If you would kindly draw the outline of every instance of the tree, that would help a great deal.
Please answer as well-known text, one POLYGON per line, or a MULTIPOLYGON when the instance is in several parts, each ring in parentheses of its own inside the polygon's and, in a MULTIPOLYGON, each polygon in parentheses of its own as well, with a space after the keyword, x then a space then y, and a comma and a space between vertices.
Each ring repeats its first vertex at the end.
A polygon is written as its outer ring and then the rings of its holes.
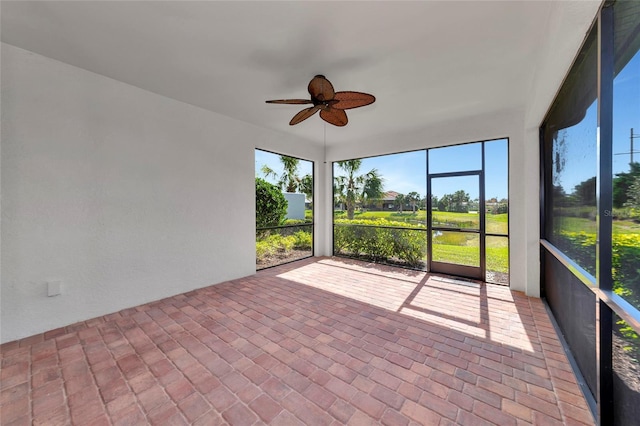
POLYGON ((277 180, 277 185, 280 189, 282 191, 293 193, 297 192, 300 183, 300 179, 298 176, 299 159, 287 156, 281 155, 280 160, 283 166, 283 172, 280 176, 272 169, 266 165, 262 166, 261 170, 265 177, 272 177, 277 180))
POLYGON ((555 208, 556 207, 566 207, 570 205, 570 200, 564 189, 561 185, 552 185, 552 195, 555 208))
MULTIPOLYGON (((439 199, 436 195, 432 195, 431 200, 431 208, 434 210, 439 210, 439 199)), ((426 201, 426 196, 425 199, 426 201)))
POLYGON ((341 183, 339 183, 339 177, 334 178, 333 192, 334 204, 334 208, 339 208, 340 210, 344 210, 346 203, 346 199, 341 183))
POLYGON ((491 213, 494 214, 501 214, 508 213, 508 202, 506 199, 502 199, 492 208, 491 213))
POLYGON ((334 180, 334 193, 340 201, 346 203, 347 213, 347 218, 351 220, 354 218, 355 208, 357 201, 364 198, 375 199, 381 198, 383 194, 383 179, 375 168, 363 175, 356 175, 362 164, 362 160, 357 159, 337 162, 339 168, 345 172, 347 176, 337 176, 334 180))
POLYGON ((616 176, 613 180, 613 206, 621 209, 628 200, 628 195, 629 189, 633 182, 640 174, 640 163, 634 162, 630 164, 630 168, 629 172, 624 172, 616 174, 616 176))
POLYGON ((394 205, 401 214, 402 214, 404 205, 406 202, 405 196, 402 194, 398 194, 394 200, 394 205))
POLYGON ((444 194, 438 201, 438 210, 443 211, 451 211, 452 203, 452 196, 449 194, 444 194))
POLYGON ((595 176, 581 182, 573 188, 574 190, 572 195, 576 203, 583 206, 596 206, 596 178, 595 176))
POLYGON ((313 178, 311 174, 304 175, 299 181, 298 190, 305 195, 306 200, 310 202, 313 200, 313 178))
POLYGON ((413 212, 415 213, 417 204, 420 202, 420 196, 417 192, 413 191, 408 194, 407 194, 405 198, 411 207, 413 212))
POLYGON ((260 178, 255 178, 256 192, 256 228, 261 228, 280 225, 285 220, 288 203, 284 196, 278 187, 260 178))
POLYGON ((453 210, 449 211, 462 212, 468 212, 468 204, 470 200, 470 195, 463 190, 458 190, 451 196, 451 200, 453 205, 453 210))
POLYGON ((381 199, 383 195, 384 179, 379 174, 375 168, 365 174, 364 178, 364 182, 362 186, 362 190, 360 196, 362 206, 366 206, 368 202, 369 202, 381 199))
POLYGON ((640 176, 636 176, 629 187, 627 194, 627 202, 623 205, 626 207, 630 207, 634 209, 640 209, 640 176))
POLYGON ((445 194, 437 201, 437 206, 438 210, 442 211, 455 212, 468 212, 469 208, 470 197, 468 193, 463 190, 459 190, 452 194, 445 194))

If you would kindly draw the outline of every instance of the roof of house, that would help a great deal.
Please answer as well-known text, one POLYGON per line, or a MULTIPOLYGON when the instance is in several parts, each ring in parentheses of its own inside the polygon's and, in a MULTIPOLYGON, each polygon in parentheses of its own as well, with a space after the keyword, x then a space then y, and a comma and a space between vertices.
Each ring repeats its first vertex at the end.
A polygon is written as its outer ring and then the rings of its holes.
POLYGON ((388 191, 384 193, 382 200, 385 201, 395 201, 395 200, 400 193, 393 191, 388 191))

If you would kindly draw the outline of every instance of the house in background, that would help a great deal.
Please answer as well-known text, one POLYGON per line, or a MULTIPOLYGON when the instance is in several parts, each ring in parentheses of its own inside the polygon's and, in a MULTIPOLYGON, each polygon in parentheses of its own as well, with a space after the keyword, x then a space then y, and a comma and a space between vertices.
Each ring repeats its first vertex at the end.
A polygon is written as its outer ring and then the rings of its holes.
MULTIPOLYGON (((636 2, 563 1, 555 2, 67 2, 3 1, 1 7, 2 45, 1 49, 2 111, 1 343, 9 342, 130 307, 255 273, 254 149, 258 148, 314 161, 314 255, 332 255, 332 161, 502 138, 509 139, 509 201, 511 289, 534 297, 547 296, 572 303, 554 311, 573 351, 588 354, 578 364, 591 383, 586 393, 599 407, 598 415, 608 424, 614 411, 631 410, 634 392, 616 385, 615 404, 603 393, 611 391, 611 349, 594 343, 606 344, 612 309, 638 332, 639 312, 615 298, 606 286, 598 291, 601 275, 576 274, 571 259, 545 242, 541 221, 540 176, 552 168, 540 154, 540 127, 595 21, 605 60, 613 55, 614 9, 626 17, 626 27, 638 29, 636 2), (305 97, 309 78, 322 72, 341 90, 356 90, 375 94, 376 104, 349 112, 349 125, 335 128, 314 117, 294 127, 287 124, 297 110, 285 105, 265 105, 265 99, 305 97), (581 336, 594 344, 581 344, 581 336)), ((606 109, 612 93, 606 88, 585 94, 606 109)), ((602 81, 610 84, 618 68, 606 63, 602 81)), ((604 141, 612 135, 599 131, 604 141)))
POLYGON ((388 191, 384 193, 382 200, 376 200, 370 201, 366 208, 369 210, 388 211, 392 210, 396 208, 395 201, 399 193, 392 191, 388 191))

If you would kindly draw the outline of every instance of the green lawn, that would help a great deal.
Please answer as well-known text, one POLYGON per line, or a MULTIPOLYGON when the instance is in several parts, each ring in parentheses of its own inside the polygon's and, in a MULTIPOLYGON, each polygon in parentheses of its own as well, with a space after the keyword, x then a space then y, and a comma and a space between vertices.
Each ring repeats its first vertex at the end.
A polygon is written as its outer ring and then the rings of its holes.
MULTIPOLYGON (((433 221, 435 226, 447 226, 466 229, 479 227, 479 214, 475 213, 462 213, 433 211, 433 221)), ((356 212, 353 219, 366 220, 383 219, 401 222, 413 223, 426 221, 426 211, 422 210, 416 212, 378 211, 356 212)), ((508 214, 486 214, 486 233, 508 234, 508 214)), ((334 211, 334 218, 346 218, 346 211, 334 211)))
MULTIPOLYGON (((434 246, 433 260, 436 261, 471 266, 479 266, 479 252, 478 248, 474 247, 443 245, 438 245, 438 247, 434 246)), ((486 247, 486 267, 487 271, 491 271, 504 273, 508 273, 508 247, 486 247)))
MULTIPOLYGON (((478 235, 458 232, 443 232, 434 239, 433 254, 433 260, 443 262, 473 266, 479 266, 479 246, 478 235)), ((507 273, 509 256, 508 237, 486 237, 486 270, 507 273)), ((378 211, 356 212, 354 220, 369 220, 384 219, 392 221, 414 223, 419 222, 423 224, 426 220, 426 212, 422 210, 417 212, 378 211)), ((466 229, 479 227, 479 213, 462 213, 433 211, 434 226, 447 226, 466 229)), ((508 214, 486 214, 486 232, 506 235, 508 231, 508 214)), ((334 218, 346 219, 346 212, 340 211, 334 211, 334 218)))
POLYGON ((479 250, 477 247, 442 244, 433 244, 433 261, 443 262, 462 265, 478 267, 480 262, 479 255, 479 250))
MULTIPOLYGON (((433 255, 433 260, 466 265, 479 265, 479 259, 477 235, 465 234, 453 232, 447 232, 434 240, 433 255)), ((487 237, 486 244, 486 257, 487 271, 508 272, 508 260, 509 254, 508 241, 507 237, 487 237)), ((416 223, 425 223, 427 213, 423 210, 415 212, 380 211, 356 212, 355 220, 367 220, 384 219, 397 222, 416 223)), ((447 226, 461 228, 477 228, 479 223, 479 214, 433 211, 434 226, 447 226)), ((575 232, 584 232, 588 234, 596 234, 596 222, 587 218, 571 217, 556 217, 557 224, 562 231, 575 232)), ((508 235, 508 214, 491 214, 487 213, 486 218, 486 233, 508 235)), ((613 234, 640 235, 640 224, 629 220, 613 220, 613 234)), ((334 218, 346 219, 346 211, 334 211, 334 218)))
MULTIPOLYGON (((596 221, 585 218, 560 216, 558 216, 553 219, 555 219, 559 229, 569 232, 582 232, 596 234, 596 221)), ((613 220, 613 234, 640 234, 640 224, 627 220, 613 220)))

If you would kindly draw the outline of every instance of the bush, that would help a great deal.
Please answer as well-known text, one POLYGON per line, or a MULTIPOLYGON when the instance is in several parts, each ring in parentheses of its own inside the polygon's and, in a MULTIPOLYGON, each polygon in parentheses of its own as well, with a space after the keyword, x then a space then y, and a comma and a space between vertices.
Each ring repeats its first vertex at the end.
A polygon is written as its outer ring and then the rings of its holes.
POLYGON ((588 233, 583 231, 577 232, 560 231, 559 235, 556 235, 552 242, 562 251, 566 254, 579 265, 591 274, 595 276, 596 256, 596 237, 594 233, 588 233))
POLYGON ((256 241, 256 258, 258 263, 266 258, 282 254, 286 254, 294 249, 304 250, 311 249, 312 240, 312 236, 310 232, 298 231, 292 235, 272 234, 256 241))
POLYGON ((277 248, 268 241, 264 240, 256 242, 256 258, 259 260, 272 256, 277 252, 277 248))
POLYGON ((387 260, 398 259, 405 262, 411 266, 419 266, 426 256, 426 236, 424 225, 409 225, 403 222, 388 221, 383 219, 373 220, 358 220, 336 219, 334 230, 334 253, 339 254, 348 254, 354 256, 365 256, 374 260, 387 260), (381 228, 386 227, 400 227, 413 229, 399 229, 381 228))
MULTIPOLYGON (((623 297, 635 306, 640 306, 640 234, 614 234, 612 244, 612 259, 613 289, 615 293, 623 297)), ((561 231, 554 244, 585 269, 595 276, 596 253, 595 249, 596 237, 593 233, 561 231)))
POLYGON ((256 188, 256 227, 260 228, 279 225, 284 221, 286 214, 288 204, 284 196, 277 186, 271 184, 260 178, 255 178, 256 188))
POLYGON ((640 235, 636 234, 619 234, 613 236, 613 253, 612 266, 614 279, 613 290, 635 306, 640 308, 640 235))
POLYGON ((312 236, 311 232, 299 231, 293 235, 295 241, 294 248, 302 250, 311 249, 312 245, 312 236))
POLYGON ((637 221, 640 215, 640 210, 635 210, 630 207, 626 207, 622 208, 613 208, 613 215, 614 219, 619 220, 630 220, 637 221))

